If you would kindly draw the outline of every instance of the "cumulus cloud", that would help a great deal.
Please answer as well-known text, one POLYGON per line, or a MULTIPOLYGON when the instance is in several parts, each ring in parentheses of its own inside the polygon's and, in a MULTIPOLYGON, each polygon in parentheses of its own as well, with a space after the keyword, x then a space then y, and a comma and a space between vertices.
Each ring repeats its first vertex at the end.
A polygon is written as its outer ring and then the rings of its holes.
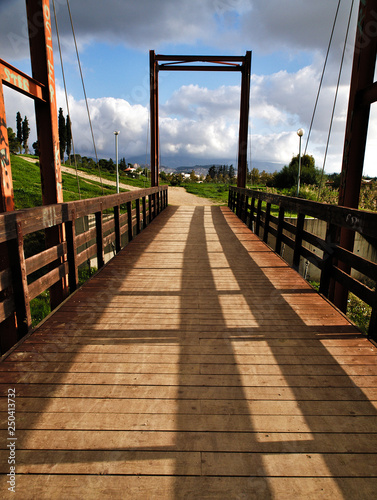
MULTIPOLYGON (((151 47, 158 50, 180 45, 186 53, 195 53, 197 48, 205 44, 206 52, 223 50, 242 53, 249 47, 259 54, 283 53, 289 58, 304 50, 309 55, 305 66, 291 72, 285 70, 253 75, 251 92, 250 125, 253 158, 288 163, 293 154, 297 154, 298 141, 296 131, 300 127, 307 129, 310 122, 325 54, 337 3, 324 0, 309 2, 271 0, 264 2, 257 0, 182 0, 143 0, 128 2, 91 0, 87 2, 70 2, 79 46, 84 48, 98 42, 121 45, 144 52, 151 47)), ((185 85, 180 87, 164 102, 160 101, 161 152, 189 154, 203 157, 226 156, 234 162, 237 150, 240 92, 239 85, 225 85, 210 89, 205 85, 185 85)), ((148 110, 145 104, 149 90, 148 78, 140 77, 145 84, 134 87, 132 91, 126 87, 122 98, 100 96, 89 100, 98 151, 100 156, 112 156, 114 148, 113 130, 120 130, 119 144, 122 156, 145 154, 148 131, 148 110)), ((339 61, 351 0, 345 0, 341 5, 338 22, 334 35, 333 46, 308 150, 321 166, 329 125, 339 61)), ((0 3, 0 13, 5 29, 0 31, 1 56, 11 61, 28 56, 28 46, 24 0, 0 3)), ((340 170, 347 106, 351 54, 356 21, 354 13, 346 60, 347 66, 340 88, 329 153, 327 170, 340 170)), ((70 95, 70 103, 76 146, 83 154, 93 154, 84 101, 70 95)), ((29 115, 33 131, 33 104, 7 93, 6 98, 8 120, 14 124, 16 111, 29 115)), ((63 44, 69 48, 72 44, 65 0, 55 0, 63 44)), ((373 113, 369 143, 373 145, 373 134, 377 118, 373 113)), ((58 90, 60 105, 65 108, 63 93, 58 90)), ((93 66, 87 70, 94 73, 99 70, 93 66)), ((367 153, 370 164, 374 155, 367 153)))
MULTIPOLYGON (((194 45, 201 41, 209 47, 241 47, 248 46, 259 52, 269 52, 286 49, 292 52, 303 50, 325 50, 335 12, 336 4, 327 0, 318 0, 314 2, 304 2, 297 0, 270 0, 266 2, 255 0, 182 0, 178 3, 174 0, 139 0, 135 2, 129 2, 89 0, 88 2, 71 2, 71 9, 79 43, 88 44, 99 40, 109 43, 123 44, 141 50, 164 45, 168 43, 194 45)), ((25 0, 12 0, 12 2, 2 2, 0 8, 3 28, 0 34, 0 43, 3 48, 3 57, 13 59, 26 57, 28 53, 25 0)), ((65 0, 55 0, 62 38, 71 37, 71 30, 65 0)), ((343 1, 339 16, 339 26, 345 26, 345 21, 351 0, 343 1)), ((335 31, 334 45, 339 45, 344 35, 341 29, 335 31)))

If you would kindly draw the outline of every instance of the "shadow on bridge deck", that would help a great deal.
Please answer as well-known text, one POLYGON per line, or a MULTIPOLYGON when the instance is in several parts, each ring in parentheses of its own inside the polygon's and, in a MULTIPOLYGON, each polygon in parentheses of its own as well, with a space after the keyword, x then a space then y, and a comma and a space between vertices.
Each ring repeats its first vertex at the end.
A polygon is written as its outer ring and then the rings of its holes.
MULTIPOLYGON (((67 301, 0 365, 2 394, 16 387, 17 470, 16 489, 18 498, 233 498, 373 498, 377 486, 376 385, 376 350, 352 325, 236 218, 226 207, 168 207, 157 219, 97 275, 67 301)), ((3 443, 1 454, 1 473, 9 473, 8 450, 3 443)), ((6 477, 2 477, 2 492, 7 490, 6 477)))

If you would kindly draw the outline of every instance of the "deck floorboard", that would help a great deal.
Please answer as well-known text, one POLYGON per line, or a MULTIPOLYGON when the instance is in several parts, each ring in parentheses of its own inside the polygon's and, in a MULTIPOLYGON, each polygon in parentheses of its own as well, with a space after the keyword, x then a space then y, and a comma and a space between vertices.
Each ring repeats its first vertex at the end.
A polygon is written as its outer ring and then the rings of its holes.
POLYGON ((252 233, 228 208, 211 206, 169 207, 149 226, 0 363, 1 425, 0 474, 2 498, 33 499, 187 499, 294 499, 374 499, 377 485, 377 350, 352 324, 252 233), (8 491, 9 458, 6 396, 10 387, 16 389, 16 495, 8 491))

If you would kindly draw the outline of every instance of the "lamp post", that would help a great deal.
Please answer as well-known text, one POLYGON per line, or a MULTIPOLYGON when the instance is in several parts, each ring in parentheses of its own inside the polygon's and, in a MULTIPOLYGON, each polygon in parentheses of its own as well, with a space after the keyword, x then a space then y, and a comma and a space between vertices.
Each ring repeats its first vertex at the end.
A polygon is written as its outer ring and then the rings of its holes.
POLYGON ((118 159, 118 136, 120 132, 121 131, 114 131, 115 139, 116 158, 116 193, 119 194, 119 176, 118 159))
POLYGON ((304 136, 304 131, 301 127, 297 132, 297 134, 299 137, 299 149, 298 168, 298 172, 297 191, 296 195, 297 197, 299 196, 300 186, 301 165, 301 141, 303 134, 304 136))

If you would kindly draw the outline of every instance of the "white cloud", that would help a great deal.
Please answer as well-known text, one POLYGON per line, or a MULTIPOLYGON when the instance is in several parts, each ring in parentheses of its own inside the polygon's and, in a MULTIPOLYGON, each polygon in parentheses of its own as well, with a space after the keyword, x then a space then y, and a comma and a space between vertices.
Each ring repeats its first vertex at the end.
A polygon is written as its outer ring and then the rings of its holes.
MULTIPOLYGON (((167 48, 181 44, 185 53, 193 53, 204 43, 207 49, 233 51, 244 54, 245 48, 251 48, 259 54, 284 53, 284 57, 293 57, 303 50, 309 55, 306 66, 293 72, 272 70, 269 74, 252 75, 250 125, 252 133, 252 150, 254 158, 287 163, 298 148, 297 128, 303 127, 307 133, 315 100, 324 57, 337 3, 324 0, 313 2, 270 0, 263 2, 256 0, 184 0, 143 0, 128 2, 92 0, 88 2, 70 2, 79 45, 83 47, 98 42, 121 44, 144 51, 150 48, 167 48)), ((185 85, 176 90, 165 103, 160 102, 161 154, 176 152, 206 157, 224 156, 235 158, 237 149, 240 90, 236 84, 210 89, 203 85, 185 85)), ((148 131, 148 112, 147 107, 132 103, 148 101, 149 83, 142 74, 143 84, 131 89, 125 86, 123 99, 100 96, 89 101, 99 156, 114 156, 114 130, 120 130, 119 144, 122 156, 145 154, 148 131)), ((347 16, 351 0, 342 2, 329 63, 308 149, 315 156, 318 166, 322 166, 347 16)), ((24 0, 14 0, 6 6, 2 1, 0 8, 4 28, 0 33, 3 58, 11 60, 27 56, 28 52, 25 7, 24 0)), ((340 170, 347 106, 349 77, 351 52, 347 50, 346 67, 340 88, 326 170, 340 170)), ((70 96, 70 102, 76 147, 83 154, 94 155, 84 101, 70 96)), ((16 111, 28 115, 33 129, 33 104, 25 98, 6 93, 8 122, 14 122, 16 111)), ((63 43, 72 45, 65 0, 55 0, 63 43)), ((377 116, 373 113, 370 129, 367 159, 368 169, 374 169, 374 136, 376 129, 377 116)), ((87 69, 88 78, 95 78, 100 69, 93 66, 87 69)), ((355 15, 352 22, 350 41, 352 46, 355 27, 355 15)), ((63 93, 58 90, 60 102, 64 108, 63 93)))
MULTIPOLYGON (((168 43, 194 45, 201 41, 210 47, 251 47, 259 52, 269 52, 287 50, 293 53, 301 50, 322 51, 326 48, 337 3, 326 0, 318 0, 314 2, 304 2, 297 0, 269 0, 265 3, 258 0, 179 0, 139 0, 135 2, 127 2, 90 0, 86 2, 71 2, 71 10, 77 37, 80 43, 87 44, 97 41, 108 43, 125 44, 129 47, 145 50, 151 47, 162 46, 168 43)), ((0 7, 3 29, 0 34, 0 43, 3 48, 3 58, 18 59, 28 56, 25 0, 12 0, 12 2, 2 2, 0 7)), ((66 37, 71 38, 71 29, 65 0, 55 0, 62 39, 66 37)), ((339 15, 339 26, 344 28, 351 0, 342 3, 339 15)), ((340 28, 335 31, 334 45, 338 47, 344 34, 340 28)))

